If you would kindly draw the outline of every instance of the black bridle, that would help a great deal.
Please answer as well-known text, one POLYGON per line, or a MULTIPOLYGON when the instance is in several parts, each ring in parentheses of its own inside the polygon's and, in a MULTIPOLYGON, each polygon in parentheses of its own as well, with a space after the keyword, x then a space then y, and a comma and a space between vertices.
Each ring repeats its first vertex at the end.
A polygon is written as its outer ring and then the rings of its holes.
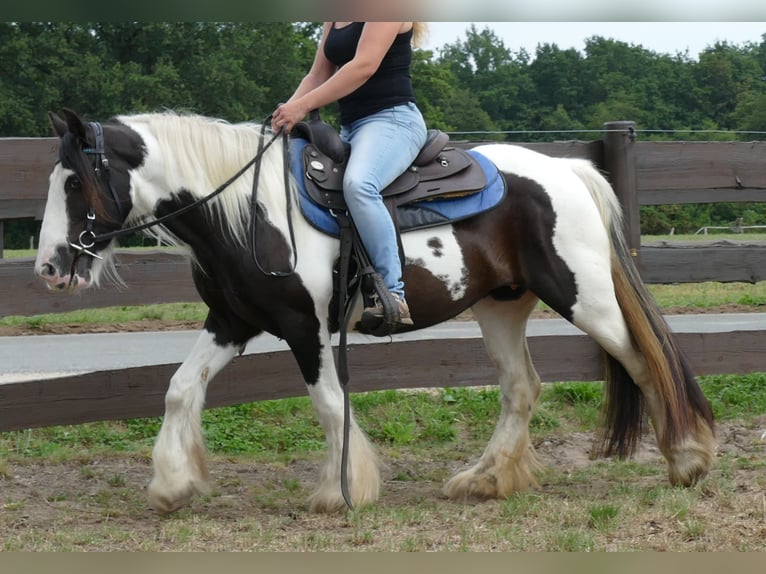
MULTIPOLYGON (((79 256, 85 254, 98 259, 104 258, 91 250, 97 243, 101 243, 159 225, 207 203, 226 189, 255 164, 253 184, 251 226, 252 254, 257 267, 265 274, 275 276, 288 276, 294 273, 297 263, 297 254, 291 214, 291 196, 289 192, 289 166, 287 133, 282 129, 276 131, 265 145, 264 143, 265 127, 271 118, 267 118, 262 124, 258 150, 255 156, 239 169, 236 173, 210 193, 185 206, 165 215, 143 223, 97 235, 93 230, 95 222, 95 214, 92 207, 87 210, 85 229, 79 234, 77 242, 69 241, 69 245, 77 251, 73 261, 71 277, 74 278, 74 267, 79 256), (255 228, 257 192, 261 161, 266 151, 281 135, 283 140, 285 188, 287 200, 287 211, 289 232, 293 254, 293 260, 289 271, 265 271, 258 261, 255 242, 255 228)), ((109 190, 122 219, 127 216, 110 177, 108 160, 105 154, 103 128, 99 122, 88 123, 93 131, 95 144, 93 148, 82 148, 85 154, 95 156, 94 172, 97 180, 105 184, 109 190)))
MULTIPOLYGON (((110 191, 113 200, 122 219, 127 215, 124 211, 118 194, 110 178, 109 162, 105 154, 103 129, 100 123, 91 121, 90 126, 94 135, 94 147, 82 149, 85 154, 95 156, 94 172, 97 180, 104 183, 110 191)), ((95 244, 99 238, 92 229, 95 222, 95 214, 93 209, 89 208, 86 214, 86 227, 79 235, 76 243, 70 240, 69 245, 81 254, 86 254, 99 259, 103 259, 100 255, 90 250, 95 244)))

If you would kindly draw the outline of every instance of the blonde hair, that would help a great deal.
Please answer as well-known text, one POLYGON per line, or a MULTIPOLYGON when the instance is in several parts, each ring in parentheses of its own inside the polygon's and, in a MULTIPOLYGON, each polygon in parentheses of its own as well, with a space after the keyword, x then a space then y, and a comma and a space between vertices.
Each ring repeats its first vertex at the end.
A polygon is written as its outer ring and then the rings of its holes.
POLYGON ((412 42, 415 47, 419 47, 425 44, 428 36, 428 26, 426 22, 413 22, 413 38, 412 42))

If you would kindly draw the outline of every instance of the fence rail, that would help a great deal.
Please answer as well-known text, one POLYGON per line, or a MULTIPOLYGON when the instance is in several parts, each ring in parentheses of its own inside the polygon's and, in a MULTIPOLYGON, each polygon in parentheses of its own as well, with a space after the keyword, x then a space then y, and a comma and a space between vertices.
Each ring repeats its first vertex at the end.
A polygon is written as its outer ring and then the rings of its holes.
MULTIPOLYGON (((766 201, 766 142, 638 142, 633 122, 606 123, 603 140, 518 144, 553 156, 587 158, 607 174, 623 206, 627 236, 645 283, 762 281, 766 272, 766 244, 732 242, 698 246, 671 244, 641 246, 639 212, 640 205, 712 202, 766 201)), ((167 251, 120 252, 116 263, 127 289, 100 289, 73 298, 50 293, 34 279, 32 259, 2 260, 2 221, 42 217, 49 172, 56 158, 56 138, 28 139, 0 138, 0 285, 4 294, 0 299, 0 316, 37 314, 98 307, 200 300, 192 284, 189 262, 185 256, 167 251)), ((167 381, 177 365, 159 365, 44 380, 0 385, 0 430, 160 414, 167 381)), ((355 390, 440 386, 464 386, 490 384, 494 378, 480 339, 398 342, 355 349, 350 358, 355 390)), ((220 374, 209 392, 208 407, 304 393, 297 369, 287 351, 241 357, 220 374), (249 384, 253 373, 258 373, 258 387, 249 384)), ((738 373, 766 370, 766 331, 725 333, 679 333, 679 341, 697 374, 738 373)), ((601 375, 600 352, 586 336, 530 338, 531 353, 544 381, 598 379, 601 375), (554 358, 547 350, 556 348, 554 358)))
MULTIPOLYGON (((0 384, 0 431, 103 420, 162 415, 168 382, 179 364, 165 364, 94 372, 52 379, 0 384)), ((378 390, 480 386, 496 384, 496 375, 481 338, 475 337, 398 341, 382 344, 353 345, 349 351, 350 387, 354 393, 378 390)), ((210 384, 206 396, 206 408, 305 395, 305 385, 292 355, 288 350, 238 356, 210 384)), ((730 331, 726 332, 677 333, 677 342, 697 374, 743 374, 766 370, 766 338, 763 331, 730 331)), ((601 350, 587 335, 529 336, 528 343, 532 359, 543 382, 601 380, 603 373, 601 350)))

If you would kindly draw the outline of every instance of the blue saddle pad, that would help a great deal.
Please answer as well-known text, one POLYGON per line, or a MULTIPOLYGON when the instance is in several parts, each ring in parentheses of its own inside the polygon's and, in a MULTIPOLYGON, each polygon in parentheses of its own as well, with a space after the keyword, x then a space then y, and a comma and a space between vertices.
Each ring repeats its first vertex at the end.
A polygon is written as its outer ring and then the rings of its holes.
MULTIPOLYGON (((485 171, 487 184, 483 190, 469 195, 446 199, 425 200, 398 207, 398 224, 401 232, 440 225, 474 216, 498 205, 505 195, 506 191, 505 181, 496 166, 484 156, 471 150, 467 150, 485 171)), ((339 237, 340 231, 337 221, 329 209, 316 203, 309 197, 305 187, 301 153, 308 141, 293 137, 290 141, 290 160, 292 173, 297 182, 300 208, 304 216, 310 224, 319 230, 332 236, 339 237)))

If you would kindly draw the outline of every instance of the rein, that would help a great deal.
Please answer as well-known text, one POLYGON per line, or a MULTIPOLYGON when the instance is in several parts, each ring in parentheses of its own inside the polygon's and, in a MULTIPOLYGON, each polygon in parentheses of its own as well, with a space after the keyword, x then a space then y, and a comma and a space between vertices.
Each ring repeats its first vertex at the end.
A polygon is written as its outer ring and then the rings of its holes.
MULTIPOLYGON (((257 201, 258 183, 260 174, 261 162, 256 163, 254 172, 251 199, 251 213, 250 228, 253 262, 263 274, 278 277, 286 277, 293 274, 297 265, 297 253, 292 216, 292 200, 289 191, 289 180, 290 164, 287 133, 283 134, 283 178, 285 183, 286 201, 286 213, 293 257, 291 268, 287 271, 267 271, 263 269, 257 257, 256 237, 257 227, 257 201)), ((284 129, 280 129, 265 148, 262 136, 259 141, 259 147, 256 157, 260 158, 268 147, 284 129)), ((264 122, 261 134, 263 136, 265 128, 264 122)))
MULTIPOLYGON (((252 166, 257 163, 256 178, 260 168, 260 162, 265 152, 281 134, 283 138, 284 146, 287 152, 287 135, 281 128, 271 138, 265 146, 261 137, 258 151, 255 156, 226 181, 207 195, 177 210, 147 222, 133 226, 97 235, 92 230, 92 225, 95 218, 91 209, 88 213, 88 223, 78 239, 80 245, 70 242, 71 246, 81 252, 102 259, 98 255, 89 251, 93 245, 156 226, 183 214, 208 202, 221 193, 240 177, 252 166), (90 236, 87 244, 82 241, 85 236, 90 236)), ((102 158, 101 162, 106 172, 101 172, 97 164, 95 169, 97 177, 102 178, 101 173, 105 173, 113 197, 120 207, 119 199, 113 187, 108 180, 108 161, 104 155, 103 142, 103 131, 99 123, 93 121, 92 125, 96 139, 96 149, 87 148, 83 150, 86 154, 92 154, 102 158)), ((265 129, 265 122, 261 131, 262 136, 265 129)), ((254 186, 257 186, 257 179, 254 178, 254 186)))

